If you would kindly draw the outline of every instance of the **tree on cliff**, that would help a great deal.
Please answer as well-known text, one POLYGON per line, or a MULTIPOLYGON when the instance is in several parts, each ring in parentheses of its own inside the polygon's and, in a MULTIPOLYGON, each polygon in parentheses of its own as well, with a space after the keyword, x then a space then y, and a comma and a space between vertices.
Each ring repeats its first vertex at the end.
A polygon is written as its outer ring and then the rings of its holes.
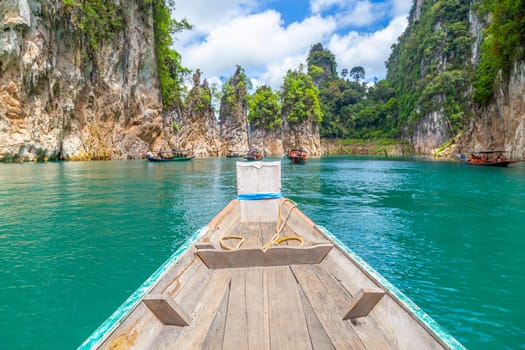
POLYGON ((147 0, 147 2, 151 1, 153 8, 155 42, 155 46, 158 69, 158 74, 162 97, 163 107, 166 111, 182 103, 182 95, 184 91, 184 78, 192 71, 181 66, 181 57, 179 53, 169 47, 173 44, 172 35, 186 29, 191 29, 191 27, 185 19, 178 21, 171 17, 170 7, 173 8, 173 2, 168 0, 168 6, 164 0, 147 0))
POLYGON ((277 95, 272 90, 270 86, 259 86, 249 101, 249 113, 248 120, 252 125, 263 128, 268 130, 272 130, 281 126, 282 122, 280 115, 280 108, 277 95))
POLYGON ((349 75, 353 78, 355 82, 359 83, 359 81, 365 78, 365 69, 361 66, 354 66, 350 71, 349 75))
POLYGON ((312 78, 315 85, 318 86, 324 81, 328 80, 332 80, 337 78, 336 64, 335 57, 329 50, 325 50, 321 44, 317 43, 311 47, 309 54, 307 58, 308 73, 312 78))
POLYGON ((224 116, 246 116, 248 99, 247 98, 247 90, 251 87, 251 83, 246 75, 244 69, 237 64, 235 74, 223 85, 220 112, 221 121, 224 116))
POLYGON ((467 108, 468 98, 465 92, 469 90, 471 80, 469 63, 471 54, 469 24, 470 2, 453 0, 425 0, 420 2, 420 13, 416 14, 416 3, 410 12, 409 25, 396 44, 392 46, 392 52, 386 63, 387 67, 387 79, 390 86, 395 90, 397 102, 397 128, 408 128, 409 132, 422 118, 432 112, 442 112, 448 120, 451 131, 457 133, 468 118, 467 108))
POLYGON ((474 93, 473 97, 475 102, 482 104, 488 103, 492 97, 497 74, 501 72, 504 79, 508 80, 510 76, 512 66, 514 62, 525 59, 525 1, 521 0, 510 0, 492 1, 486 0, 481 2, 479 8, 480 18, 492 18, 487 27, 481 49, 481 55, 473 85, 474 89, 474 93))
POLYGON ((288 70, 283 83, 281 96, 282 100, 282 113, 289 123, 297 123, 304 122, 308 120, 319 122, 322 120, 322 114, 318 96, 318 89, 313 83, 312 78, 307 74, 303 72, 304 67, 302 64, 297 71, 288 70))

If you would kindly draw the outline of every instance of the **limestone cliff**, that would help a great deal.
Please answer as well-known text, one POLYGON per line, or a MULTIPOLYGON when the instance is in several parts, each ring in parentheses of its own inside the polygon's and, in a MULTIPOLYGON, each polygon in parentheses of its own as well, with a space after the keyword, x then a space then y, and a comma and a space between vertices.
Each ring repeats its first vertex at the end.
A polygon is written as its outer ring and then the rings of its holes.
POLYGON ((247 93, 246 80, 243 69, 237 66, 237 70, 230 80, 225 84, 221 104, 219 117, 220 123, 219 135, 220 141, 220 155, 226 155, 230 150, 242 153, 247 151, 249 147, 248 141, 247 122, 247 102, 246 97, 247 93))
POLYGON ((308 119, 299 123, 290 123, 285 117, 283 120, 283 131, 284 137, 283 146, 285 151, 291 148, 300 147, 307 151, 309 157, 320 157, 322 151, 319 133, 319 123, 308 119))
POLYGON ((251 145, 263 151, 265 155, 272 156, 281 156, 285 153, 283 145, 283 136, 280 128, 273 130, 268 130, 264 128, 252 126, 250 130, 249 140, 251 145))
POLYGON ((0 159, 30 160, 47 158, 56 159, 125 159, 141 157, 151 144, 164 144, 166 130, 164 126, 156 68, 152 17, 151 10, 141 0, 130 0, 124 4, 117 0, 111 2, 116 6, 123 25, 114 35, 99 42, 95 50, 80 28, 73 23, 71 14, 61 1, 29 0, 1 0, 0 5, 0 159))
MULTIPOLYGON (((483 106, 474 105, 473 117, 463 132, 457 139, 455 153, 466 153, 471 151, 490 150, 504 150, 509 152, 509 156, 515 159, 525 159, 525 61, 519 60, 513 62, 508 78, 503 78, 502 70, 498 72, 493 96, 488 104, 483 106)), ((476 67, 480 60, 480 48, 484 39, 483 30, 491 21, 490 16, 481 19, 473 10, 469 18, 472 38, 472 64, 476 67)), ((518 47, 516 50, 523 51, 523 47, 518 47)), ((473 0, 474 4, 480 0, 473 0)))
POLYGON ((205 79, 201 85, 200 80, 200 72, 198 69, 193 76, 193 80, 194 86, 189 92, 185 105, 183 113, 174 113, 174 126, 175 134, 173 142, 176 148, 184 149, 192 152, 195 156, 202 157, 219 156, 219 135, 218 123, 213 111, 211 100, 211 91, 205 79))
POLYGON ((525 159, 525 62, 520 62, 515 64, 511 74, 511 79, 507 82, 501 80, 493 101, 487 106, 476 110, 475 116, 464 132, 458 143, 458 152, 466 153, 470 151, 489 150, 505 150, 510 152, 510 156, 515 159, 525 159))
MULTIPOLYGON (((493 9, 505 4, 487 7, 489 1, 473 0, 469 2, 416 0, 411 11, 408 27, 396 45, 387 65, 389 83, 396 88, 400 123, 406 138, 419 154, 432 154, 448 145, 443 155, 454 155, 459 152, 501 149, 510 151, 513 158, 523 158, 525 154, 525 110, 524 103, 525 81, 523 55, 523 30, 507 34, 517 42, 511 47, 517 53, 511 54, 508 48, 488 48, 483 45, 495 41, 494 36, 488 32, 495 22, 505 30, 514 26, 522 29, 519 0, 511 10, 519 12, 517 16, 510 14, 511 8, 495 14, 480 10, 480 5, 493 9), (485 67, 481 62, 484 52, 496 52, 490 62, 491 68, 500 57, 505 62, 509 62, 509 68, 498 67, 494 90, 483 102, 475 98, 485 67)), ((494 79, 484 79, 491 85, 494 79)))
POLYGON ((398 91, 398 98, 402 123, 403 138, 411 142, 417 154, 432 154, 437 148, 455 135, 463 127, 462 122, 470 112, 467 104, 469 80, 468 75, 468 65, 470 61, 470 38, 468 28, 469 15, 472 11, 467 2, 415 0, 410 14, 409 25, 395 46, 388 64, 388 77, 392 84, 398 91))

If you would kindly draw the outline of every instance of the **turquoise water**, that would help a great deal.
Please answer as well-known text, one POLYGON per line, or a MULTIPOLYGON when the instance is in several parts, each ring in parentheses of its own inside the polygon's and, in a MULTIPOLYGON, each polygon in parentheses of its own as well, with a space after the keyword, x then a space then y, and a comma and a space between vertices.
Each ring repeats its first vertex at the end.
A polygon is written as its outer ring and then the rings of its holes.
MULTIPOLYGON (((142 161, 27 164, 0 164, 0 349, 74 349, 94 330, 194 231, 204 225, 235 196, 235 159, 196 159, 185 163, 152 164, 142 161)), ((292 165, 283 160, 283 193, 298 203, 300 208, 316 222, 326 227, 407 295, 466 346, 473 349, 525 349, 525 163, 504 169, 471 167, 445 162, 335 157, 309 161, 304 165, 292 165)))

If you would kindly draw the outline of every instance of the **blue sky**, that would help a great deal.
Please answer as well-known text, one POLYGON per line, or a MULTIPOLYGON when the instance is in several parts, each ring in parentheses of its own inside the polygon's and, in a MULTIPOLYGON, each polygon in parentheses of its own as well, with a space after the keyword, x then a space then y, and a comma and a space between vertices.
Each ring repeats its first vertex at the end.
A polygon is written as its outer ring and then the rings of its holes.
POLYGON ((355 66, 364 66, 367 80, 382 79, 386 76, 385 63, 390 53, 390 48, 406 28, 408 13, 412 4, 410 0, 254 0, 175 0, 175 10, 172 15, 177 19, 186 18, 195 29, 175 35, 175 48, 182 56, 182 65, 191 69, 200 69, 209 82, 221 85, 221 79, 228 78, 232 75, 237 65, 241 65, 255 86, 266 84, 276 88, 280 86, 287 69, 296 69, 305 61, 311 46, 319 42, 336 56, 338 72, 345 68, 350 69, 355 66))

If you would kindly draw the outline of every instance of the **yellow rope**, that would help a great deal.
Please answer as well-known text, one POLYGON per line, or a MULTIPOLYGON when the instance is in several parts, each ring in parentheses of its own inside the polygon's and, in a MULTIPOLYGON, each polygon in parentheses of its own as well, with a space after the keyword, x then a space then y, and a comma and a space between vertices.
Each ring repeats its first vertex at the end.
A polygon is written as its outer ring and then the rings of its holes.
POLYGON ((270 241, 263 246, 263 251, 265 251, 269 248, 275 245, 279 245, 283 242, 291 240, 295 240, 300 242, 300 247, 304 246, 304 239, 300 236, 297 235, 293 236, 279 237, 286 224, 291 214, 293 209, 297 207, 297 204, 289 199, 285 198, 281 202, 279 206, 279 212, 276 230, 276 233, 272 237, 270 241), (281 225, 282 213, 282 208, 285 201, 289 201, 292 205, 290 208, 288 214, 281 225))
MULTIPOLYGON (((291 236, 281 237, 281 233, 283 230, 294 208, 296 208, 297 204, 289 199, 285 198, 281 202, 279 206, 279 211, 276 232, 272 237, 271 240, 262 247, 263 251, 266 251, 270 247, 279 245, 283 242, 291 240, 300 241, 300 247, 304 247, 304 240, 301 236, 297 235, 291 236), (283 205, 287 200, 292 204, 286 217, 283 221, 282 219, 282 213, 283 205)), ((224 235, 219 238, 219 242, 221 247, 226 250, 234 250, 239 249, 246 239, 242 236, 238 235, 224 235), (235 247, 231 246, 224 241, 226 239, 238 239, 240 240, 235 247)))
POLYGON ((244 243, 245 239, 244 237, 237 235, 224 235, 219 238, 220 245, 223 249, 228 250, 234 250, 239 249, 242 244, 244 243), (238 244, 234 247, 231 246, 224 242, 224 239, 238 239, 240 240, 238 244))

